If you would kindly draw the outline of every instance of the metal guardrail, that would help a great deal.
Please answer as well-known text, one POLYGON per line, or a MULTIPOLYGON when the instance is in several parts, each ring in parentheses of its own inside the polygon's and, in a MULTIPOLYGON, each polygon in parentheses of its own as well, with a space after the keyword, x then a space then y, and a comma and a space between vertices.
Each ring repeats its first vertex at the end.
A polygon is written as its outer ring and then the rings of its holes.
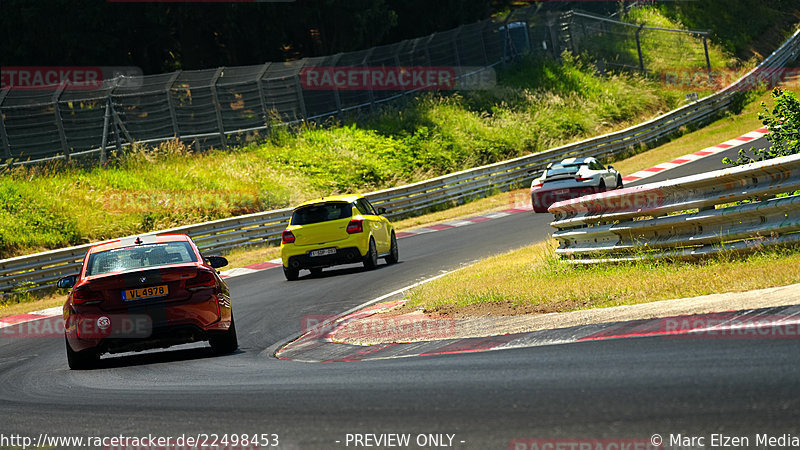
MULTIPOLYGON (((551 161, 567 157, 586 156, 607 157, 624 153, 639 145, 652 143, 677 131, 680 127, 704 122, 729 106, 736 91, 761 76, 763 71, 781 67, 790 61, 794 61, 800 51, 800 29, 756 68, 726 89, 646 122, 620 131, 565 145, 542 152, 455 173, 408 185, 365 194, 367 198, 377 206, 386 208, 390 218, 411 215, 438 205, 468 197, 475 198, 521 186, 533 178, 532 172, 541 170, 551 161)), ((204 252, 221 252, 243 245, 262 245, 277 242, 290 214, 290 209, 281 209, 159 231, 156 233, 185 233, 192 237, 204 252)), ((76 272, 84 253, 91 245, 78 246, 8 259, 0 261, 0 294, 15 291, 30 291, 50 287, 59 277, 76 272)))
POLYGON ((746 252, 769 246, 800 242, 800 195, 775 198, 777 194, 790 194, 800 190, 800 155, 793 155, 727 169, 587 196, 554 204, 548 209, 556 216, 552 226, 559 230, 552 236, 560 242, 556 254, 571 262, 584 264, 661 258, 692 259, 727 251, 746 252))

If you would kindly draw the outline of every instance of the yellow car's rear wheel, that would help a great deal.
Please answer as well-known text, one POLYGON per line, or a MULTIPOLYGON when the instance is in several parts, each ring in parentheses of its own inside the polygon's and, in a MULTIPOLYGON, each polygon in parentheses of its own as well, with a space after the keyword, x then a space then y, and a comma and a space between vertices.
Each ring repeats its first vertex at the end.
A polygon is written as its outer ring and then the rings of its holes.
POLYGON ((365 268, 368 270, 376 269, 378 262, 378 255, 375 243, 373 238, 370 238, 369 245, 369 249, 367 255, 365 255, 363 263, 365 268))

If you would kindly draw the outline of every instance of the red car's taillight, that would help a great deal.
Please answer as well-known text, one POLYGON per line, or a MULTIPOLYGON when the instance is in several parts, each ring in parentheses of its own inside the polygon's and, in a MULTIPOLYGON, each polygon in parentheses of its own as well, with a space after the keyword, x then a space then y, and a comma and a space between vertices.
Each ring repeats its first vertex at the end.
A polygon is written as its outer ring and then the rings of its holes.
POLYGON ((541 188, 543 185, 544 184, 540 182, 536 182, 531 184, 531 190, 533 190, 541 188))
POLYGON ((593 180, 592 179, 591 177, 587 178, 580 177, 576 177, 575 179, 577 182, 581 182, 593 180))
POLYGON ((79 288, 74 290, 72 294, 72 303, 79 305, 89 305, 96 304, 100 303, 104 301, 102 294, 98 291, 94 291, 84 287, 85 288, 79 288))
POLYGON ((295 237, 292 231, 286 230, 284 230, 282 234, 282 243, 285 244, 290 244, 295 242, 295 237))
POLYGON ((186 281, 186 290, 196 290, 212 288, 216 287, 216 279, 212 272, 205 271, 198 271, 197 277, 186 281))
POLYGON ((363 231, 363 220, 359 219, 355 219, 350 221, 348 225, 346 230, 348 234, 352 234, 359 233, 363 231))

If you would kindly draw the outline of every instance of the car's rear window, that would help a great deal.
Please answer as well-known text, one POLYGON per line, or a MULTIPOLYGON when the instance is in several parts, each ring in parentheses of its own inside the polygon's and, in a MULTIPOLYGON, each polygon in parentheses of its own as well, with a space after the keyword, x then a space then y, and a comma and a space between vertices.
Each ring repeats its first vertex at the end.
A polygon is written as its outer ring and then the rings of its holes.
POLYGON ((293 225, 305 225, 347 218, 352 216, 352 204, 343 202, 330 202, 310 205, 299 208, 293 213, 291 223, 293 225))
POLYGON ((91 254, 89 258, 86 272, 87 276, 153 267, 172 264, 197 262, 197 258, 190 244, 184 241, 141 245, 103 251, 91 254))
POLYGON ((548 169, 545 176, 553 176, 565 174, 572 174, 577 173, 579 169, 582 164, 566 165, 562 165, 558 164, 560 165, 555 165, 548 169))

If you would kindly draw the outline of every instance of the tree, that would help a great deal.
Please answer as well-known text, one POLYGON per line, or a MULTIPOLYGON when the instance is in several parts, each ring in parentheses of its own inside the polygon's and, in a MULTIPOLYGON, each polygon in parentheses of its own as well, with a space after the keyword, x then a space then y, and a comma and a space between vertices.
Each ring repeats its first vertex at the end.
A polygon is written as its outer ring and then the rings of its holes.
POLYGON ((759 119, 770 132, 766 138, 772 145, 766 149, 756 149, 752 146, 749 151, 754 156, 750 157, 745 149, 740 150, 737 159, 724 158, 723 163, 734 165, 740 165, 800 153, 800 102, 792 92, 783 90, 777 87, 771 92, 775 105, 770 111, 765 102, 761 102, 762 110, 759 114, 759 119))

